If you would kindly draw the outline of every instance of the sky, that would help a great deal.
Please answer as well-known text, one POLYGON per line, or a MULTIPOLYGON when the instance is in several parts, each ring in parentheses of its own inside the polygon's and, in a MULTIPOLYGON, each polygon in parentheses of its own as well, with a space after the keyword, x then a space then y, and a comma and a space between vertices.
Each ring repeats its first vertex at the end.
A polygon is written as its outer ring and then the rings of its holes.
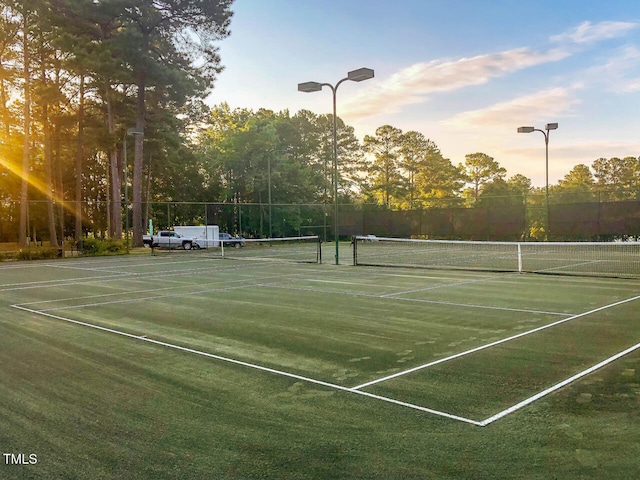
POLYGON ((640 156, 640 0, 563 0, 531 2, 516 0, 234 0, 229 37, 218 43, 224 68, 207 100, 210 105, 226 102, 233 108, 288 110, 292 115, 305 108, 319 114, 332 113, 332 95, 329 88, 313 93, 297 92, 297 83, 308 81, 335 84, 353 70, 363 67, 374 69, 375 78, 361 82, 344 81, 337 90, 337 115, 354 129, 360 139, 386 124, 407 131, 418 131, 434 142, 453 164, 464 163, 465 155, 477 152, 487 153, 507 169, 507 177, 523 173, 538 187, 545 186, 545 139, 542 133, 517 134, 519 126, 532 126, 542 130, 548 122, 560 124, 549 136, 549 182, 554 185, 580 163, 590 165, 598 158, 640 156))

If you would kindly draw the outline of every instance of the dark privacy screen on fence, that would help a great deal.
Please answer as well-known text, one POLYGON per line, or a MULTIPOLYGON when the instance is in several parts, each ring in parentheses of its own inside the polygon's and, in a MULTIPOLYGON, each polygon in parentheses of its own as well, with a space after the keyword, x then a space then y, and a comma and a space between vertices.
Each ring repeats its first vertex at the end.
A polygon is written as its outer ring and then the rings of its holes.
MULTIPOLYGON (((338 214, 339 233, 342 238, 370 234, 386 237, 510 241, 534 239, 533 230, 547 225, 547 210, 544 198, 537 196, 526 204, 465 207, 441 207, 407 210, 390 210, 377 205, 347 204, 339 205, 338 214)), ((151 219, 155 230, 168 229, 178 225, 218 225, 221 231, 253 238, 286 237, 310 235, 317 235, 324 241, 334 239, 335 211, 333 204, 255 204, 199 202, 157 202, 143 205, 145 233, 151 219)), ((561 241, 606 240, 640 235, 640 201, 593 202, 556 204, 552 197, 548 211, 549 218, 547 239, 561 241)), ((114 227, 106 216, 107 209, 103 203, 83 204, 83 236, 105 238, 114 227)), ((17 242, 20 203, 16 202, 0 203, 0 242, 17 242)), ((45 202, 30 201, 28 211, 28 229, 31 239, 48 241, 47 211, 45 202)), ((73 238, 75 225, 73 212, 77 211, 74 202, 66 202, 60 217, 63 221, 56 226, 65 233, 57 238, 73 238)))

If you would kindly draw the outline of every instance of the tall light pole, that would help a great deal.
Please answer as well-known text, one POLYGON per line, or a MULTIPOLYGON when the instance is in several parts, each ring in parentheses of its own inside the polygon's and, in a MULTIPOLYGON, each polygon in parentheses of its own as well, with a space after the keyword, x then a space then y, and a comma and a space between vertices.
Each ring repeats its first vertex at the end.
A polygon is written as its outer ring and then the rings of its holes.
POLYGON ((547 240, 549 240, 550 229, 549 206, 549 176, 548 157, 549 159, 548 150, 550 131, 558 128, 558 123, 547 123, 544 130, 529 126, 524 126, 517 129, 517 133, 530 133, 534 131, 540 132, 544 135, 545 143, 545 165, 546 177, 545 184, 546 206, 546 230, 547 240))
POLYGON ((127 139, 128 135, 144 135, 143 129, 135 128, 136 127, 127 129, 123 139, 123 165, 124 177, 125 199, 125 232, 126 250, 129 254, 129 217, 128 186, 128 177, 127 154, 127 139))
POLYGON ((269 153, 268 160, 268 203, 269 225, 269 238, 273 238, 272 235, 272 206, 271 183, 271 154, 273 151, 269 153))
POLYGON ((314 92, 322 90, 322 87, 326 86, 330 88, 333 94, 333 159, 334 181, 334 192, 335 216, 334 221, 335 227, 335 264, 339 265, 339 231, 338 208, 338 170, 337 147, 337 125, 336 102, 336 95, 338 87, 345 81, 351 81, 360 82, 374 77, 374 70, 367 68, 362 68, 348 72, 347 77, 338 81, 334 86, 329 83, 311 82, 298 83, 298 91, 305 92, 314 92))

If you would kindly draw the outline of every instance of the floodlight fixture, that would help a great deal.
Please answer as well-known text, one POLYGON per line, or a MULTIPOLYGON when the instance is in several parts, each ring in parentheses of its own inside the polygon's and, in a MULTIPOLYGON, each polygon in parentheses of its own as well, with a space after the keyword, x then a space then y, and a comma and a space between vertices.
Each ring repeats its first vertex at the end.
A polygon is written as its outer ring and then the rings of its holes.
POLYGON ((337 89, 343 82, 348 81, 360 82, 374 77, 374 70, 369 68, 361 68, 348 72, 347 77, 343 78, 336 83, 335 86, 329 83, 311 82, 298 83, 298 91, 305 92, 313 92, 320 91, 325 86, 329 87, 332 91, 333 95, 333 147, 334 193, 335 215, 334 221, 335 223, 335 264, 339 265, 339 245, 338 190, 338 170, 337 147, 337 126, 336 97, 337 89))
POLYGON ((549 206, 549 141, 550 131, 558 129, 558 123, 547 123, 544 130, 529 126, 522 126, 517 129, 517 133, 530 133, 537 130, 543 134, 545 143, 545 186, 546 208, 546 230, 547 240, 549 239, 550 229, 549 206))
POLYGON ((322 84, 318 82, 311 81, 309 82, 299 83, 298 86, 298 91, 303 92, 308 92, 306 93, 314 92, 322 90, 322 84))
POLYGON ((348 79, 352 81, 358 82, 373 78, 374 76, 374 70, 367 68, 362 68, 348 72, 348 79))

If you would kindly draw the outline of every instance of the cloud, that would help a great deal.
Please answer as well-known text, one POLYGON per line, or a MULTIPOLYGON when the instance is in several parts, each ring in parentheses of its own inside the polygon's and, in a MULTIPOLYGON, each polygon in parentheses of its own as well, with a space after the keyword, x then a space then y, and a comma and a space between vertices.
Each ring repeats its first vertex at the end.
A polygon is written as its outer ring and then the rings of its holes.
POLYGON ((566 115, 573 105, 580 103, 578 99, 574 98, 572 91, 581 87, 577 84, 570 88, 560 87, 544 90, 492 105, 484 109, 463 112, 441 122, 445 126, 458 128, 479 127, 485 128, 489 126, 496 127, 507 126, 512 129, 517 125, 539 122, 540 118, 544 121, 566 115))
MULTIPOLYGON (((556 143, 553 147, 554 156, 558 159, 560 158, 574 162, 590 164, 595 160, 602 157, 607 158, 616 157, 623 158, 629 156, 633 156, 637 157, 640 146, 640 142, 600 140, 585 141, 579 143, 575 143, 560 145, 556 143)), ((537 147, 531 148, 524 147, 518 148, 503 149, 504 154, 508 156, 516 156, 527 155, 533 151, 535 153, 537 147)))
POLYGON ((624 22, 606 21, 595 24, 588 21, 581 24, 577 27, 562 34, 550 37, 552 42, 568 42, 576 44, 583 44, 592 43, 603 40, 615 38, 625 35, 629 31, 637 27, 639 23, 631 22, 624 22))
POLYGON ((636 79, 629 80, 625 85, 621 87, 621 91, 624 93, 633 93, 640 92, 640 78, 636 78, 636 79))
POLYGON ((632 93, 640 90, 640 79, 637 78, 637 72, 640 65, 640 50, 634 46, 626 46, 617 51, 615 55, 611 56, 604 64, 593 67, 586 71, 585 77, 590 78, 592 82, 602 84, 606 90, 618 93, 632 93))
POLYGON ((440 60, 415 64, 398 72, 380 83, 345 101, 341 109, 345 116, 356 117, 367 116, 375 112, 396 113, 405 105, 424 102, 427 96, 432 93, 457 90, 466 87, 484 84, 494 78, 529 67, 566 58, 570 54, 562 49, 552 49, 546 52, 540 52, 525 48, 520 48, 497 53, 453 60, 440 60))
MULTIPOLYGON (((400 112, 407 105, 424 103, 430 95, 441 92, 448 92, 488 83, 493 79, 535 66, 560 61, 571 56, 589 44, 622 36, 640 25, 634 22, 621 22, 609 21, 593 23, 587 21, 564 33, 551 37, 551 42, 560 44, 543 52, 528 48, 521 48, 467 58, 434 60, 435 61, 417 63, 399 71, 386 79, 362 88, 358 94, 341 102, 341 115, 353 120, 380 114, 387 115, 400 112)), ((553 90, 551 99, 560 94, 559 103, 542 101, 547 112, 563 111, 574 102, 561 95, 559 90, 553 90)), ((494 122, 498 120, 498 115, 490 116, 490 110, 464 113, 450 121, 463 122, 475 117, 488 115, 494 122)), ((521 110, 516 102, 508 102, 491 107, 498 113, 502 109, 521 110)), ((620 86, 618 91, 633 92, 639 90, 638 81, 634 79, 626 87, 620 86)), ((535 110, 542 110, 535 104, 527 104, 529 116, 535 110)), ((627 61, 636 60, 631 54, 636 52, 627 52, 627 61)))

